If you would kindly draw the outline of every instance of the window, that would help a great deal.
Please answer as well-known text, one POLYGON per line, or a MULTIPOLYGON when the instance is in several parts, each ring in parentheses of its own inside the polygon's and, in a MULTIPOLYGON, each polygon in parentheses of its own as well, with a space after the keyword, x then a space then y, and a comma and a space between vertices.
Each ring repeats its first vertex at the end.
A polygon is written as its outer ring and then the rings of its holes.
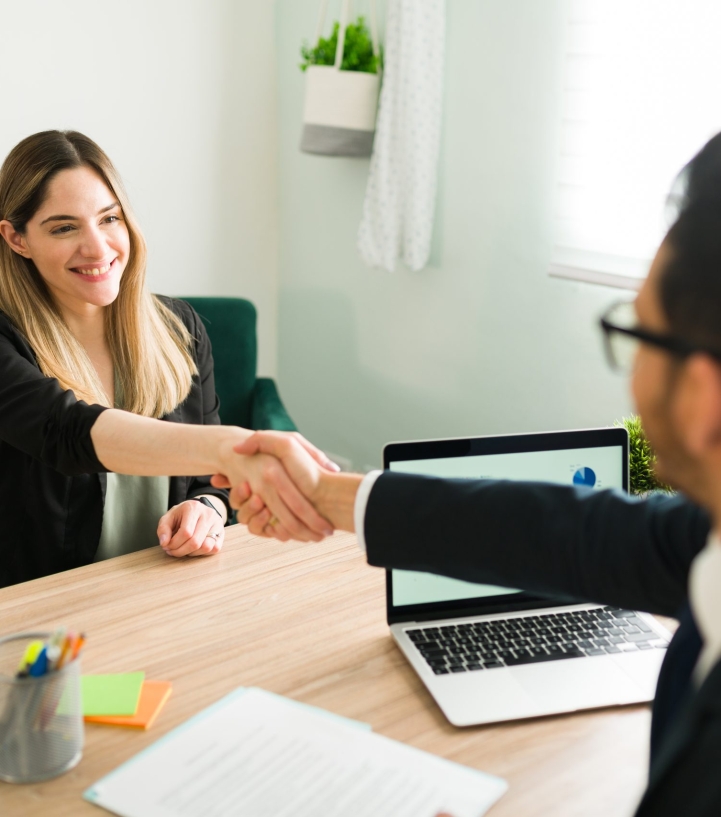
POLYGON ((713 134, 721 130, 721 2, 710 0, 570 0, 567 37, 554 244, 550 271, 553 275, 636 289, 645 274, 652 258, 670 223, 666 199, 679 170, 713 134))

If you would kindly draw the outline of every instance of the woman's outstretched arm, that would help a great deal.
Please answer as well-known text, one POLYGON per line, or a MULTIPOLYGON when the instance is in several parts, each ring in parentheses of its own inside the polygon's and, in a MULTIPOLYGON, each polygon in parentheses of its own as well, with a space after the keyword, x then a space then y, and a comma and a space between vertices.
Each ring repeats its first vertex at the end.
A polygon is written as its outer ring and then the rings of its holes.
POLYGON ((316 511, 295 485, 279 461, 268 455, 243 456, 234 452, 233 448, 247 439, 254 432, 234 426, 209 426, 169 423, 114 409, 102 411, 93 424, 90 434, 96 457, 106 469, 114 472, 144 476, 160 476, 222 474, 232 486, 245 482, 262 498, 289 537, 302 540, 318 540, 332 532, 331 526, 316 511))

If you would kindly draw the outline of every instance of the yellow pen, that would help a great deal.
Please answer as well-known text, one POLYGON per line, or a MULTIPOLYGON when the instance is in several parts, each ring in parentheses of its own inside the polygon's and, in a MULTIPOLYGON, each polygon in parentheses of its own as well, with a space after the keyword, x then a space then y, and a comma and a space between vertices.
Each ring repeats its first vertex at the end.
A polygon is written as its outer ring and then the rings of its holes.
POLYGON ((40 652, 44 646, 44 642, 41 640, 36 640, 29 643, 18 666, 18 673, 25 673, 33 663, 34 664, 40 652))

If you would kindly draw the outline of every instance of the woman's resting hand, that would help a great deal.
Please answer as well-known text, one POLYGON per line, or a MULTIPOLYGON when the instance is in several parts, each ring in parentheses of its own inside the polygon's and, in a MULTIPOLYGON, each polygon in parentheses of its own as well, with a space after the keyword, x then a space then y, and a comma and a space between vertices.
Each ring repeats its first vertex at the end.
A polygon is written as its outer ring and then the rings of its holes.
POLYGON ((224 530, 223 520, 216 511, 195 500, 187 500, 171 508, 159 521, 157 532, 160 545, 169 556, 177 557, 190 556, 205 556, 217 553, 222 547, 224 539, 224 530))

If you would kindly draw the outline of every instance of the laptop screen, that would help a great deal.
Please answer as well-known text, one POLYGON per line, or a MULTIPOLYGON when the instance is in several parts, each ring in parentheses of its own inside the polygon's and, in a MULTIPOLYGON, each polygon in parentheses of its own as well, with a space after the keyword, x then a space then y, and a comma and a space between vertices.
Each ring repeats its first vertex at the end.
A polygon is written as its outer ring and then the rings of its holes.
MULTIPOLYGON (((597 490, 608 488, 628 490, 628 437, 624 428, 594 430, 468 439, 389 444, 384 450, 384 466, 395 472, 454 478, 530 480, 584 486, 597 490)), ((472 583, 416 571, 392 570, 388 572, 388 597, 389 617, 405 619, 415 613, 439 613, 441 609, 456 612, 470 608, 491 612, 487 608, 509 609, 522 601, 531 607, 538 598, 519 589, 472 583)))

